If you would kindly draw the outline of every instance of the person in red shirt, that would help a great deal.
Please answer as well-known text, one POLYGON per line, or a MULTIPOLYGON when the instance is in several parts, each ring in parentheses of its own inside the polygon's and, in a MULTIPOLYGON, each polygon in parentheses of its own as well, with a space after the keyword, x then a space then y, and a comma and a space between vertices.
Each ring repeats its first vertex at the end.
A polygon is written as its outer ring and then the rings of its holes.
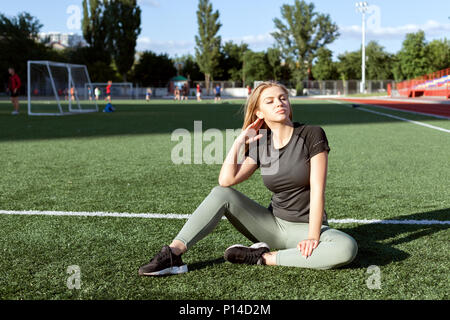
POLYGON ((10 74, 8 86, 8 90, 10 93, 11 99, 12 105, 13 103, 14 110, 11 114, 15 115, 19 114, 19 90, 21 86, 21 81, 19 77, 15 72, 14 68, 10 67, 8 70, 9 74, 10 74))
POLYGON ((197 101, 201 101, 201 89, 200 84, 197 84, 196 87, 197 97, 197 101))
POLYGON ((108 85, 106 87, 106 99, 104 100, 111 102, 111 91, 112 81, 108 81, 108 85))

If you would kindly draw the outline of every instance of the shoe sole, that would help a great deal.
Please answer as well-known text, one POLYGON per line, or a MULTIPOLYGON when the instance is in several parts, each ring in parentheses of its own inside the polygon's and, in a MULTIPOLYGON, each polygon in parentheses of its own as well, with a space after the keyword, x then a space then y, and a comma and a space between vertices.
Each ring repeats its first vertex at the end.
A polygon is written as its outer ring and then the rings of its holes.
POLYGON ((225 250, 225 252, 230 249, 236 247, 254 248, 258 248, 265 247, 270 250, 270 248, 267 243, 261 242, 257 242, 259 243, 255 243, 249 247, 241 244, 236 244, 229 247, 225 250))
POLYGON ((251 246, 249 247, 252 248, 258 248, 265 247, 270 250, 270 248, 267 243, 263 242, 257 242, 259 243, 255 243, 251 246))
POLYGON ((173 275, 185 273, 188 271, 187 265, 181 265, 183 266, 175 267, 171 267, 158 271, 147 273, 139 273, 140 275, 147 276, 154 276, 173 275))

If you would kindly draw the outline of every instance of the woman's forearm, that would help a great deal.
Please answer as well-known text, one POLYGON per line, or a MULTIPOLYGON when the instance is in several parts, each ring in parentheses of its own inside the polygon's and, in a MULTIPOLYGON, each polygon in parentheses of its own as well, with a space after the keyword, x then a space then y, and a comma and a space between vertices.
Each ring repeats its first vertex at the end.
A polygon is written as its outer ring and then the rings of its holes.
POLYGON ((325 205, 325 195, 326 181, 328 157, 328 152, 322 152, 311 158, 310 188, 310 202, 309 233, 308 235, 310 239, 319 240, 325 205))
POLYGON ((220 171, 219 178, 219 184, 222 185, 228 184, 235 177, 238 170, 238 159, 239 151, 242 145, 242 144, 237 141, 235 141, 229 151, 225 159, 220 171))
POLYGON ((325 199, 324 195, 311 195, 310 204, 309 222, 308 239, 312 239, 319 240, 321 228, 323 220, 324 207, 325 199))

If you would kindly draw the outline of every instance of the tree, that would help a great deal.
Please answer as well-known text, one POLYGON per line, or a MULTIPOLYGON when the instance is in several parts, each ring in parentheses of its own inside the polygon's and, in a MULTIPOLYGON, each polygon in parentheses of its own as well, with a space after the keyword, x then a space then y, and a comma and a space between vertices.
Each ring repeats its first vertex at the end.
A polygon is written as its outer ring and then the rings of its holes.
POLYGON ((427 50, 428 54, 427 56, 428 64, 427 62, 428 68, 428 72, 433 72, 441 70, 450 67, 450 40, 445 39, 441 40, 434 40, 430 42, 427 46, 427 50))
POLYGON ((338 59, 337 68, 339 76, 342 80, 350 80, 361 79, 361 51, 348 52, 347 51, 342 54, 338 55, 338 59))
MULTIPOLYGON (((393 55, 385 51, 383 47, 379 45, 376 41, 370 41, 366 46, 366 76, 368 80, 383 80, 392 79, 394 76, 394 67, 395 59, 393 55)), ((361 79, 362 69, 361 71, 362 58, 361 49, 353 52, 346 52, 338 56, 337 70, 342 80, 352 80, 361 79)))
POLYGON ((428 59, 427 44, 425 39, 425 35, 424 31, 420 30, 416 33, 411 33, 407 34, 405 39, 402 44, 402 48, 397 55, 398 57, 398 61, 403 77, 407 79, 410 79, 427 74, 429 70, 427 63, 428 63, 428 59))
POLYGON ((222 46, 221 51, 219 68, 224 72, 222 76, 223 80, 239 81, 244 81, 243 76, 242 67, 243 69, 243 57, 245 52, 249 50, 248 44, 244 43, 238 44, 228 41, 222 46))
POLYGON ((206 91, 209 92, 209 88, 211 77, 219 63, 219 53, 221 38, 217 34, 222 24, 219 21, 219 12, 216 10, 213 14, 212 4, 207 0, 199 0, 197 15, 198 28, 199 32, 195 37, 196 45, 195 49, 196 57, 196 61, 201 71, 205 76, 206 91))
POLYGON ((270 69, 269 71, 271 79, 276 81, 277 80, 281 77, 282 69, 281 53, 279 48, 277 47, 271 47, 273 48, 268 48, 266 53, 267 59, 270 69))
MULTIPOLYGON (((45 46, 45 44, 39 42, 38 37, 39 32, 42 26, 38 19, 26 12, 22 12, 15 17, 10 18, 0 13, 0 69, 2 73, 9 67, 14 67, 15 71, 21 77, 23 85, 21 90, 25 89, 27 70, 27 60, 50 60, 51 58, 60 57, 60 55, 45 46)), ((6 84, 8 75, 5 73, 5 82, 6 84)))
POLYGON ((102 59, 101 54, 92 47, 88 46, 86 47, 82 47, 68 48, 64 50, 64 54, 66 58, 69 63, 80 64, 86 65, 88 69, 90 77, 93 82, 107 82, 108 80, 117 81, 121 81, 121 77, 115 69, 110 60, 106 60, 102 59))
MULTIPOLYGON (((366 64, 366 74, 368 80, 384 80, 393 79, 393 55, 385 51, 384 48, 375 41, 370 41, 366 47, 366 55, 367 59, 366 64)), ((361 53, 361 51, 358 52, 361 53)))
POLYGON ((104 18, 105 4, 99 0, 89 0, 89 6, 87 0, 83 0, 82 4, 83 8, 82 30, 84 39, 92 49, 90 53, 93 55, 90 58, 91 62, 99 60, 108 65, 111 63, 111 55, 108 51, 107 41, 108 31, 108 25, 104 18))
POLYGON ((283 5, 281 8, 281 14, 286 23, 277 18, 274 19, 276 30, 272 35, 281 49, 283 57, 290 66, 292 70, 294 78, 298 82, 305 78, 312 65, 312 62, 316 56, 318 49, 332 43, 339 35, 337 25, 332 22, 328 14, 321 14, 314 11, 315 7, 313 3, 308 4, 304 1, 296 0, 293 5, 283 5))
POLYGON ((312 73, 315 79, 320 80, 335 80, 337 77, 337 69, 336 65, 332 60, 332 52, 328 49, 323 47, 318 50, 317 55, 317 59, 316 63, 312 66, 312 73))
POLYGON ((151 51, 144 51, 140 56, 140 58, 133 68, 131 75, 131 79, 135 82, 142 86, 165 86, 171 77, 175 76, 177 73, 173 61, 169 58, 167 54, 157 54, 151 51))
POLYGON ((187 78, 191 80, 201 80, 204 76, 201 72, 196 62, 195 63, 195 59, 191 54, 187 54, 173 60, 178 61, 183 64, 183 66, 181 74, 187 78))
POLYGON ((250 50, 245 52, 244 57, 244 63, 243 72, 245 76, 245 85, 251 85, 255 81, 261 80, 263 81, 270 78, 271 71, 268 66, 269 66, 266 53, 264 52, 254 52, 250 50))
POLYGON ((127 75, 134 63, 135 50, 137 38, 141 31, 141 10, 136 0, 110 0, 105 2, 106 8, 103 16, 107 25, 107 39, 108 47, 111 53, 117 68, 125 83, 127 80, 127 75))

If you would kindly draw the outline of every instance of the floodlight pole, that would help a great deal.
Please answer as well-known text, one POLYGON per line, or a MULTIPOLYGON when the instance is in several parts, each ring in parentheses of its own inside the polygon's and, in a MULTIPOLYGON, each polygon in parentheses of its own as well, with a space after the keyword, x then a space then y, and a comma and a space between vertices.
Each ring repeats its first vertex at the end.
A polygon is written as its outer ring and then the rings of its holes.
POLYGON ((360 86, 360 93, 364 93, 365 89, 365 37, 365 14, 368 9, 368 3, 366 2, 357 2, 356 5, 356 10, 362 13, 362 66, 361 64, 362 72, 362 80, 360 86))

